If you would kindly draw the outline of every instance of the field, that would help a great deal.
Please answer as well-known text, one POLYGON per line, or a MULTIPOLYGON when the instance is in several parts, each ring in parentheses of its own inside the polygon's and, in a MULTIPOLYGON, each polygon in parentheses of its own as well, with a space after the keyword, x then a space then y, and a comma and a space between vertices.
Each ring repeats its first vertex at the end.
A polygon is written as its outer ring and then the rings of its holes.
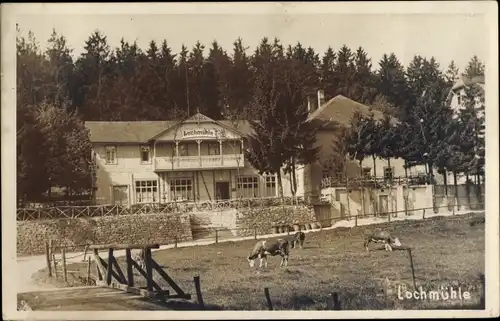
MULTIPOLYGON (((199 274, 205 303, 215 309, 234 310, 266 310, 264 288, 268 286, 275 310, 311 310, 326 309, 327 295, 333 291, 339 294, 343 310, 388 309, 478 308, 481 289, 480 275, 484 273, 485 255, 484 224, 470 226, 470 222, 483 214, 472 214, 453 217, 440 217, 419 221, 396 222, 353 228, 343 228, 307 234, 304 249, 292 249, 287 269, 279 269, 280 257, 269 257, 267 269, 249 268, 246 258, 255 241, 228 242, 204 246, 180 248, 153 252, 153 257, 187 293, 191 293, 196 298, 193 277, 199 274), (383 228, 398 234, 403 245, 412 248, 413 259, 417 286, 427 290, 438 290, 440 286, 452 286, 471 293, 471 301, 460 301, 398 300, 396 281, 412 286, 412 275, 407 251, 401 250, 386 252, 381 244, 370 244, 371 252, 366 252, 363 247, 364 235, 377 228, 383 228), (390 283, 389 292, 385 292, 387 279, 390 283)), ((70 270, 81 269, 83 276, 86 267, 82 264, 69 265, 70 270)))

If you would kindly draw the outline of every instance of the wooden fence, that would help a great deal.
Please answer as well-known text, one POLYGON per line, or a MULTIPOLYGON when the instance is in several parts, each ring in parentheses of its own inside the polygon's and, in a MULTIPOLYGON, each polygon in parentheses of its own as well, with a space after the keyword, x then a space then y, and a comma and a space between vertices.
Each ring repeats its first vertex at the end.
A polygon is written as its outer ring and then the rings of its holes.
POLYGON ((276 197, 266 197, 262 198, 244 198, 216 201, 194 202, 179 202, 159 203, 137 204, 128 206, 120 205, 69 206, 64 206, 44 208, 17 208, 17 220, 22 221, 48 219, 90 217, 117 216, 122 215, 145 214, 151 214, 186 213, 196 211, 201 211, 222 210, 234 208, 243 208, 260 207, 284 205, 304 205, 309 203, 309 198, 305 197, 286 197, 282 198, 276 197))
MULTIPOLYGON (((98 245, 88 245, 85 247, 92 251, 95 264, 95 274, 91 275, 91 257, 88 258, 87 271, 87 275, 83 283, 89 285, 105 286, 119 289, 131 293, 154 299, 166 300, 170 298, 176 298, 191 299, 190 294, 185 293, 182 289, 152 257, 150 249, 159 248, 159 244, 143 244, 139 245, 121 244, 100 244, 98 245), (114 250, 124 250, 126 251, 126 277, 121 269, 114 255, 114 250), (171 295, 169 290, 161 288, 153 277, 153 271, 156 271, 168 284, 176 293, 171 295), (146 287, 139 287, 135 285, 133 272, 134 268, 146 279, 146 287), (145 269, 132 255, 132 249, 137 249, 142 250, 145 269), (105 250, 109 253, 107 262, 99 256, 99 250, 105 250)), ((68 272, 79 273, 79 271, 67 271, 67 264, 66 247, 60 247, 61 253, 61 259, 57 261, 55 250, 57 247, 52 245, 50 241, 46 243, 46 252, 48 271, 49 277, 59 278, 59 269, 62 270, 62 280, 68 283, 68 272), (59 262, 62 266, 58 269, 59 262)), ((76 257, 82 254, 73 256, 76 257)))
POLYGON ((396 185, 400 185, 405 184, 410 186, 431 184, 431 183, 428 177, 424 175, 420 175, 416 176, 401 176, 389 178, 390 177, 378 176, 357 177, 347 178, 343 177, 339 178, 331 177, 326 177, 322 179, 321 186, 322 188, 335 187, 344 187, 348 186, 353 188, 361 186, 368 188, 387 187, 391 184, 396 185))

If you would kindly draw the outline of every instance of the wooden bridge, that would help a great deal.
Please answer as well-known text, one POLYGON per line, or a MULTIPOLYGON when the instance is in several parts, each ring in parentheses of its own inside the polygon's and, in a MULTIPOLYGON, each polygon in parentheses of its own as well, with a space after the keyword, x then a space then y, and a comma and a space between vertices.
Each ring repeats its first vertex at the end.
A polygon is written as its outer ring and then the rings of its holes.
POLYGON ((51 289, 49 290, 18 294, 18 301, 23 301, 33 310, 168 310, 168 300, 175 299, 186 300, 187 309, 197 310, 196 304, 189 302, 191 295, 184 292, 181 288, 152 257, 151 250, 159 248, 159 244, 136 245, 118 244, 103 244, 101 245, 90 245, 87 249, 92 250, 97 274, 96 286, 51 289), (114 250, 126 250, 126 277, 114 255, 114 250), (133 257, 131 252, 135 249, 143 250, 144 255, 145 271, 133 257), (169 285, 173 292, 160 286, 153 278, 154 270, 169 285), (137 286, 134 279, 134 268, 146 281, 146 286, 137 286), (108 262, 99 256, 99 250, 108 250, 108 262))

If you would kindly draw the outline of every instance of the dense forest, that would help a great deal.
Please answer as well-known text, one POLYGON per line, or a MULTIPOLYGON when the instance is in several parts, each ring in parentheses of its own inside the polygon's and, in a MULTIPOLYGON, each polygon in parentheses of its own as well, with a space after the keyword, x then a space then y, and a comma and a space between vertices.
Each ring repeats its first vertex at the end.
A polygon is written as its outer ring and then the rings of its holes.
POLYGON ((478 86, 468 86, 460 100, 462 107, 458 112, 452 110, 446 98, 456 78, 461 74, 471 77, 484 74, 485 65, 474 55, 461 73, 452 60, 444 70, 434 58, 415 56, 406 68, 393 53, 384 54, 380 61, 374 63, 363 48, 330 48, 322 54, 300 43, 283 45, 279 39, 263 38, 257 48, 246 48, 243 39, 235 39, 232 48, 224 49, 215 41, 207 46, 198 42, 192 47, 170 48, 167 39, 160 43, 150 42, 147 49, 121 39, 119 47, 111 48, 105 35, 98 31, 91 34, 85 42, 84 51, 79 57, 74 57, 63 35, 54 31, 43 49, 33 33, 17 37, 17 191, 19 201, 37 200, 53 186, 62 186, 75 193, 91 189, 94 181, 91 145, 83 121, 128 121, 181 119, 200 112, 214 119, 248 120, 257 133, 249 138, 248 160, 261 172, 280 174, 280 167, 292 173, 296 165, 309 163, 315 160, 314 136, 315 128, 305 121, 307 117, 306 96, 315 94, 319 88, 323 89, 327 100, 339 94, 384 112, 388 117, 380 122, 369 116, 356 114, 350 128, 344 132, 343 147, 336 146, 342 155, 359 160, 366 157, 403 158, 409 166, 425 163, 438 171, 479 177, 484 175, 484 94, 478 86), (397 120, 396 125, 389 117, 397 120))

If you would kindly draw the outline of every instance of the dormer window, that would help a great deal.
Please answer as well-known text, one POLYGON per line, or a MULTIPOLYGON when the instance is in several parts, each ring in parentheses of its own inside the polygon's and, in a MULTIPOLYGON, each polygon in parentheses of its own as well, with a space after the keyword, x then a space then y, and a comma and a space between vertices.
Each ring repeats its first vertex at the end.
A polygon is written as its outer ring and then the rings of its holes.
POLYGON ((141 146, 140 148, 140 152, 141 164, 149 164, 151 160, 150 155, 150 146, 141 146))

